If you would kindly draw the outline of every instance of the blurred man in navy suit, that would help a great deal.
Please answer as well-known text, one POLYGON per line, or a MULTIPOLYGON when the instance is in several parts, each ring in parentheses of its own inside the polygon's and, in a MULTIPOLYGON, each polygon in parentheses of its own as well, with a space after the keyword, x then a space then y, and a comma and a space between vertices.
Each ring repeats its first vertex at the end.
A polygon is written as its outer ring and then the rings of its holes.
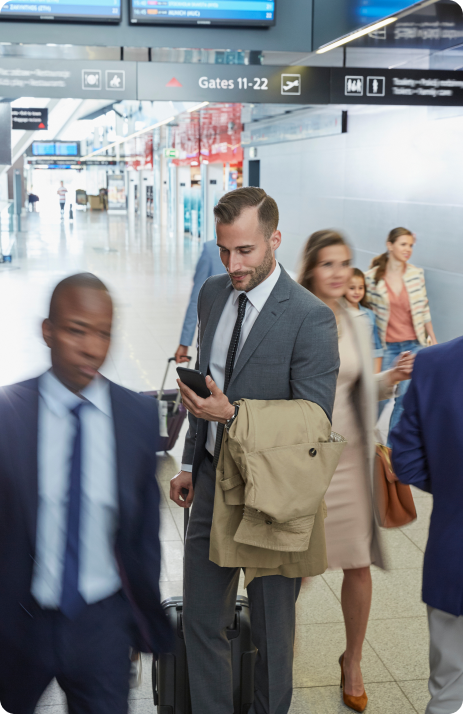
POLYGON ((404 410, 401 420, 391 434, 393 464, 397 477, 404 483, 411 484, 433 494, 433 508, 424 561, 422 598, 427 605, 430 636, 430 670, 429 689, 432 696, 425 714, 453 714, 462 710, 463 694, 463 398, 463 337, 452 341, 425 349, 417 355, 410 388, 404 398, 404 410))
POLYGON ((51 352, 52 369, 39 377, 0 389, 0 704, 12 714, 32 714, 43 691, 54 677, 65 692, 71 714, 127 714, 131 645, 140 651, 162 652, 170 647, 170 632, 160 604, 159 491, 155 477, 158 424, 156 402, 131 392, 103 378, 98 371, 106 357, 110 343, 113 306, 108 290, 97 277, 85 272, 65 279, 53 291, 49 316, 43 323, 43 336, 51 352))

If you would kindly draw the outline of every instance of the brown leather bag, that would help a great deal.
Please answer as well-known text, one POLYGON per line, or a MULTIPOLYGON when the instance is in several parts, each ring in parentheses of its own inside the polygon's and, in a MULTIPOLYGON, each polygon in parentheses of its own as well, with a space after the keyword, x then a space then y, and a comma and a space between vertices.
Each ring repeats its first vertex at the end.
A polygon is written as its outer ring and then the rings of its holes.
POLYGON ((393 470, 391 459, 391 449, 381 444, 376 444, 375 469, 375 506, 379 525, 385 528, 395 528, 404 526, 416 519, 417 515, 410 486, 399 482, 393 470))

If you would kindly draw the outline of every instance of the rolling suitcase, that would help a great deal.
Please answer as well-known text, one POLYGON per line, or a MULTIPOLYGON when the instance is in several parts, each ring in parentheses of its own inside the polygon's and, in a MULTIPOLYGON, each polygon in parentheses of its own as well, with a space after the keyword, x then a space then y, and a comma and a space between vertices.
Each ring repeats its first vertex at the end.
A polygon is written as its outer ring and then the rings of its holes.
MULTIPOLYGON (((161 655, 157 661, 153 660, 152 676, 154 701, 158 714, 192 714, 186 653, 183 629, 183 598, 179 596, 169 598, 162 603, 175 634, 175 652, 161 655)), ((256 652, 251 640, 249 601, 246 597, 237 596, 234 620, 227 629, 227 637, 230 642, 232 661, 234 714, 247 714, 254 700, 254 667, 256 652)), ((185 509, 185 534, 188 521, 188 511, 185 509)))
MULTIPOLYGON (((142 392, 142 394, 153 397, 167 404, 167 429, 168 437, 160 436, 159 451, 169 452, 175 445, 184 421, 188 411, 180 401, 181 398, 180 391, 176 389, 170 390, 165 390, 164 388, 171 362, 175 362, 175 358, 173 357, 168 359, 166 370, 160 391, 154 391, 142 392)), ((187 360, 191 360, 190 356, 187 360)))

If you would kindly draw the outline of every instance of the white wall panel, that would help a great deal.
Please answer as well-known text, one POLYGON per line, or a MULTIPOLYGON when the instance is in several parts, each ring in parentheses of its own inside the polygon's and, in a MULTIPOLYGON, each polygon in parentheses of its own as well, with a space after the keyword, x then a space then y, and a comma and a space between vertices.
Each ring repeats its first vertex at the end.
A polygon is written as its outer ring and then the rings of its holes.
POLYGON ((288 269, 297 271, 300 254, 305 240, 312 231, 330 227, 343 230, 354 247, 356 264, 365 270, 372 256, 383 251, 388 230, 401 224, 418 234, 412 262, 425 268, 433 318, 439 340, 448 340, 463 333, 463 183, 463 116, 440 117, 425 107, 371 108, 352 107, 349 111, 348 134, 259 147, 261 184, 279 203, 283 239, 278 258, 288 269))

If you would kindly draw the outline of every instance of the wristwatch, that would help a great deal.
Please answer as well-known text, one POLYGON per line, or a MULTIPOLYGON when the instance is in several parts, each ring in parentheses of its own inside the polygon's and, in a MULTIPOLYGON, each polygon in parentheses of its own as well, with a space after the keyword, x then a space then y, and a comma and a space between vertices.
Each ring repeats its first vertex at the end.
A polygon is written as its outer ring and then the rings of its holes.
POLYGON ((226 421, 225 424, 225 428, 228 432, 237 417, 239 410, 239 405, 235 405, 235 411, 231 418, 226 421))

